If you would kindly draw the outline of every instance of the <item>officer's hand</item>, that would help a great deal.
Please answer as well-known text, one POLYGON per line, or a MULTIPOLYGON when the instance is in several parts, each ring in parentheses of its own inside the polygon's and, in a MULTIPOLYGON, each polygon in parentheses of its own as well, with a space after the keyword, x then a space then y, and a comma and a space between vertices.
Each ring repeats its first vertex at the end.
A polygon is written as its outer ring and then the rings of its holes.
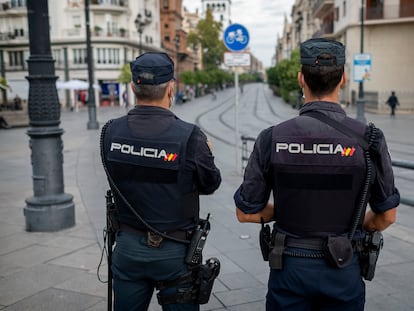
POLYGON ((236 207, 236 215, 239 222, 261 223, 262 218, 265 223, 273 221, 274 211, 274 207, 273 203, 268 203, 265 207, 264 209, 257 213, 253 214, 247 214, 245 213, 240 209, 236 207))
POLYGON ((213 151, 212 143, 211 143, 210 139, 207 139, 207 144, 211 152, 213 151))

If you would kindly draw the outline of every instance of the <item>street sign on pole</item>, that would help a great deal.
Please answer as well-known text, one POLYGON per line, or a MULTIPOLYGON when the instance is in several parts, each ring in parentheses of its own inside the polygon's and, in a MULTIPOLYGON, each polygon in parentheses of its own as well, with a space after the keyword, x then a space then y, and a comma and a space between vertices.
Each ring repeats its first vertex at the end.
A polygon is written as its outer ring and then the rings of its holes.
MULTIPOLYGON (((230 24, 225 30, 223 36, 223 40, 225 45, 230 51, 235 52, 240 52, 244 50, 248 45, 249 41, 249 34, 247 30, 243 25, 237 24, 230 24)), ((239 114, 238 109, 239 101, 238 94, 239 96, 238 73, 237 67, 234 74, 235 84, 235 144, 236 148, 235 152, 236 160, 236 173, 239 168, 239 145, 240 141, 239 126, 239 114)), ((250 66, 250 54, 246 53, 224 53, 224 59, 225 65, 230 67, 245 66, 250 66)))
POLYGON ((370 77, 371 67, 371 54, 369 53, 362 53, 358 54, 354 54, 353 65, 353 78, 355 82, 362 82, 370 77))
POLYGON ((247 46, 249 42, 249 34, 247 30, 243 25, 237 24, 230 24, 225 30, 223 36, 223 40, 226 47, 230 50, 236 52, 244 50, 247 46))
POLYGON ((248 53, 237 53, 225 52, 224 55, 224 64, 229 67, 236 66, 250 66, 250 54, 248 53))

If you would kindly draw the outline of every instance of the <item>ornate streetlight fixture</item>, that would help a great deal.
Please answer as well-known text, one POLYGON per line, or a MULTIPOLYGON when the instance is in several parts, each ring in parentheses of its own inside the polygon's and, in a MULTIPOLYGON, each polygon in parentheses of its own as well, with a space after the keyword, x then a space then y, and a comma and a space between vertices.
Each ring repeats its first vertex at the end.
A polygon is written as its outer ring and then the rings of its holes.
POLYGON ((56 231, 75 225, 75 211, 72 195, 64 193, 63 170, 63 144, 61 136, 64 132, 59 126, 60 122, 60 105, 56 87, 57 76, 55 74, 54 62, 51 52, 49 25, 48 0, 27 0, 30 55, 28 61, 28 76, 26 77, 29 82, 29 113, 30 127, 27 133, 30 137, 33 189, 34 195, 26 200, 26 206, 24 210, 27 231, 44 232, 56 231))
POLYGON ((93 87, 94 82, 93 59, 93 53, 91 45, 91 34, 90 30, 89 9, 89 0, 85 0, 85 10, 86 32, 87 59, 88 77, 89 84, 88 93, 88 111, 89 119, 87 125, 87 129, 99 129, 99 124, 96 118, 96 112, 95 95, 93 87))
MULTIPOLYGON (((364 95, 363 80, 359 82, 359 94, 357 102, 357 117, 356 119, 364 123, 366 123, 365 115, 364 114, 365 104, 364 95)), ((362 54, 364 51, 364 4, 365 0, 361 0, 361 9, 360 14, 361 12, 360 20, 361 18, 360 31, 360 53, 362 54)))
POLYGON ((150 10, 145 9, 144 14, 138 13, 136 18, 134 22, 137 30, 139 34, 139 53, 141 56, 142 52, 142 34, 145 27, 146 26, 152 22, 152 14, 150 10))
MULTIPOLYGON (((193 44, 194 58, 194 72, 195 76, 197 75, 199 59, 198 61, 198 48, 197 43, 195 43, 193 44)), ((196 77, 195 86, 195 97, 198 97, 198 84, 197 79, 196 77)))

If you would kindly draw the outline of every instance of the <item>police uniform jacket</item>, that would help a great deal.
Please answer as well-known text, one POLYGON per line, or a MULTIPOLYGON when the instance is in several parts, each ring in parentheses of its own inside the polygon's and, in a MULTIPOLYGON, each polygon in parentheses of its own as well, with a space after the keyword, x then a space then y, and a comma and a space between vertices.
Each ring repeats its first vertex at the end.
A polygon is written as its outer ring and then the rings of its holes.
MULTIPOLYGON (((299 112, 299 116, 262 131, 258 137, 246 168, 243 182, 234 195, 235 205, 245 213, 252 214, 259 212, 265 207, 272 191, 275 208, 274 221, 279 230, 293 236, 322 236, 348 233, 354 218, 354 212, 358 204, 365 179, 366 166, 363 149, 356 141, 323 122, 305 115, 310 111, 319 111, 353 129, 368 141, 370 133, 370 127, 346 116, 344 111, 338 104, 329 102, 313 102, 305 105, 299 112)), ((391 161, 384 136, 380 129, 376 129, 376 134, 370 150, 373 171, 369 197, 370 208, 376 213, 381 213, 399 205, 399 192, 395 187, 391 161)))
MULTIPOLYGON (((163 232, 192 229, 197 222, 199 214, 198 194, 209 194, 214 192, 221 183, 221 177, 219 169, 214 165, 214 158, 207 144, 207 136, 195 125, 182 121, 169 110, 160 107, 148 106, 137 106, 125 116, 111 121, 106 128, 103 143, 103 154, 109 173, 122 194, 141 217, 152 226, 163 232)), ((115 190, 114 195, 120 222, 139 230, 146 230, 145 226, 140 222, 115 190)))

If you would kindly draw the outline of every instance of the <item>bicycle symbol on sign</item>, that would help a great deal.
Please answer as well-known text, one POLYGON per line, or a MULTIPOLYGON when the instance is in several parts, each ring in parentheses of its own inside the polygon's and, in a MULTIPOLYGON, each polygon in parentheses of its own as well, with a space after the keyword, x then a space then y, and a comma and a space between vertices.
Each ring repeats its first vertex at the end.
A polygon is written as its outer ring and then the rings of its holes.
POLYGON ((227 36, 226 38, 226 42, 229 44, 233 44, 235 41, 240 43, 243 44, 247 43, 248 38, 245 34, 244 36, 242 29, 238 29, 235 31, 230 31, 227 36))

